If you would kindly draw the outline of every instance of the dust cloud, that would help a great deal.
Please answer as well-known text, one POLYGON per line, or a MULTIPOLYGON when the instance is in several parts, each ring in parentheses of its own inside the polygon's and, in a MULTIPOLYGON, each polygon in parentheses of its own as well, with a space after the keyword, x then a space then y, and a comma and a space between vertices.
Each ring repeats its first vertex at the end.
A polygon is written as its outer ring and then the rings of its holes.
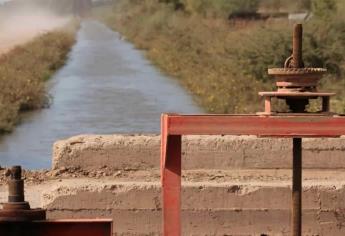
POLYGON ((0 54, 5 52, 9 50, 17 45, 24 43, 30 40, 39 35, 56 28, 64 26, 70 20, 70 16, 60 16, 55 13, 47 8, 38 4, 31 3, 29 4, 9 4, 4 6, 0 5, 0 54))

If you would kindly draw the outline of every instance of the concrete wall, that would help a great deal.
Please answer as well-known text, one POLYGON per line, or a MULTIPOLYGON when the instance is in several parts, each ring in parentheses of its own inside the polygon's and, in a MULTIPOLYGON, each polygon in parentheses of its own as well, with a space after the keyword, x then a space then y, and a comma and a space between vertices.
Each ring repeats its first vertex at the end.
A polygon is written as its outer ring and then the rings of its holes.
MULTIPOLYGON (((271 186, 262 186, 255 184, 244 183, 240 184, 228 183, 189 183, 184 184, 182 194, 182 209, 183 235, 286 235, 290 235, 290 208, 291 204, 290 195, 291 190, 288 186, 270 182, 271 186)), ((48 210, 48 217, 52 219, 67 218, 113 218, 116 235, 161 235, 162 223, 162 214, 161 191, 159 182, 118 182, 106 181, 77 183, 72 186, 58 186, 45 195, 45 206, 48 210)), ((335 188, 331 185, 314 185, 307 181, 307 186, 304 187, 303 204, 303 235, 345 235, 344 220, 344 202, 345 192, 343 187, 335 188)))
MULTIPOLYGON (((183 170, 182 209, 183 235, 258 235, 290 235, 291 177, 291 139, 273 139, 242 136, 188 136, 183 138, 183 170)), ((162 208, 159 172, 160 152, 160 135, 94 135, 73 137, 67 140, 58 141, 54 146, 53 167, 56 171, 72 167, 80 171, 109 169, 116 174, 108 177, 64 180, 42 195, 44 206, 48 211, 48 217, 52 219, 61 218, 113 218, 115 235, 161 235, 162 223, 162 208)), ((345 235, 345 200, 345 173, 343 169, 345 165, 345 138, 339 139, 303 139, 303 164, 305 169, 303 173, 303 235, 345 235)))
MULTIPOLYGON (((292 152, 291 139, 277 139, 259 138, 247 136, 188 136, 183 138, 183 169, 187 170, 198 169, 264 169, 291 168, 292 152)), ((83 169, 98 168, 105 166, 120 170, 125 168, 138 170, 159 169, 160 155, 160 136, 156 135, 133 135, 129 136, 119 135, 112 135, 98 136, 79 136, 56 142, 54 146, 53 157, 53 169, 65 167, 79 167, 83 169)), ((334 169, 345 168, 345 138, 339 139, 304 139, 303 144, 303 167, 314 169, 334 169)))

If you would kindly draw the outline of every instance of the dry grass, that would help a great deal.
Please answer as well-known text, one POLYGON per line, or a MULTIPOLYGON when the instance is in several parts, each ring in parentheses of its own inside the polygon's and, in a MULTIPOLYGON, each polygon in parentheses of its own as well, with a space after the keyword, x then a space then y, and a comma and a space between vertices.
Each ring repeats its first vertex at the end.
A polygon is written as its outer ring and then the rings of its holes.
POLYGON ((6 132, 11 131, 14 126, 18 121, 19 116, 21 112, 44 107, 48 103, 45 87, 45 81, 58 69, 64 64, 68 53, 74 42, 74 35, 73 30, 59 30, 46 33, 23 45, 17 47, 6 54, 0 56, 0 86, 1 90, 0 97, 0 132, 6 132))

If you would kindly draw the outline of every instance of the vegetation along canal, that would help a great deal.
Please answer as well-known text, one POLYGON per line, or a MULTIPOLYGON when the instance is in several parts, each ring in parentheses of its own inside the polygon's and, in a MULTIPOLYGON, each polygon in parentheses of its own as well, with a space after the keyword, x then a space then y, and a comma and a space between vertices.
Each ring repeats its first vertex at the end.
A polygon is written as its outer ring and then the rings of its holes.
POLYGON ((160 114, 164 112, 197 113, 203 112, 193 101, 191 96, 180 87, 177 82, 165 76, 155 69, 143 56, 141 52, 133 48, 131 44, 122 40, 121 36, 100 23, 93 21, 84 21, 78 34, 77 42, 72 51, 67 63, 49 82, 52 101, 50 108, 28 114, 23 121, 11 134, 5 135, 0 139, 0 154, 2 166, 19 165, 29 169, 50 168, 53 143, 57 140, 80 134, 142 133, 158 133, 160 128, 160 114))

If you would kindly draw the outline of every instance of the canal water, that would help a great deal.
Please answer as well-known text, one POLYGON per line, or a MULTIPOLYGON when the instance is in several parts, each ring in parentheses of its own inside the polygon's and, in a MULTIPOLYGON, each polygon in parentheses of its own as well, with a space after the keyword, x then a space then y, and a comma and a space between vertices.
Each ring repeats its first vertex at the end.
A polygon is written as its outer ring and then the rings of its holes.
POLYGON ((50 108, 30 113, 25 116, 22 123, 10 134, 0 138, 0 166, 20 165, 30 169, 51 168, 52 145, 57 140, 80 134, 146 133, 160 133, 160 114, 164 112, 193 113, 201 113, 202 111, 193 101, 191 96, 174 80, 161 73, 144 57, 142 52, 136 49, 129 43, 123 40, 119 34, 111 30, 104 25, 94 21, 84 21, 77 37, 77 42, 70 54, 68 62, 48 83, 49 90, 52 100, 50 108))

